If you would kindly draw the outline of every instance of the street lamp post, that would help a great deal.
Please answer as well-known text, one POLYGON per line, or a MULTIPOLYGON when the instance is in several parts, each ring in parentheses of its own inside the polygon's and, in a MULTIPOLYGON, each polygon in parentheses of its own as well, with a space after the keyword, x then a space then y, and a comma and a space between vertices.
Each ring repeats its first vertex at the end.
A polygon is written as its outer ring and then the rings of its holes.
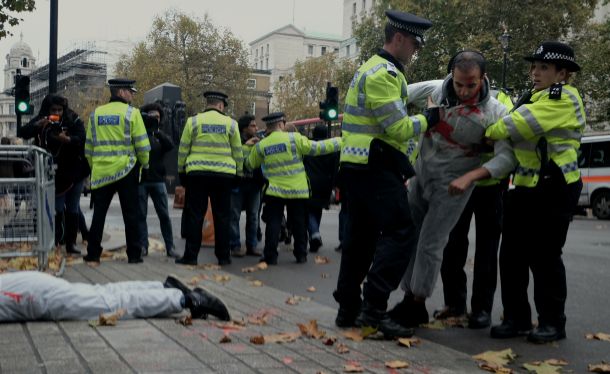
POLYGON ((502 89, 506 91, 506 83, 507 63, 507 59, 508 53, 510 49, 509 45, 511 37, 506 30, 505 30, 503 34, 498 38, 501 44, 503 51, 503 56, 502 79, 502 89))

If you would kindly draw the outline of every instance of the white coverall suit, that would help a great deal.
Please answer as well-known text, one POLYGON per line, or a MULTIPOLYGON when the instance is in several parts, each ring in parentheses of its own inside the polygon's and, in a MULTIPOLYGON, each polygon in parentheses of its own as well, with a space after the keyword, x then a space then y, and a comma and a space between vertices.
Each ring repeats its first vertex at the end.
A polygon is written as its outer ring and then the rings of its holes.
POLYGON ((480 154, 475 148, 481 144, 486 128, 507 113, 505 106, 489 95, 489 81, 485 79, 480 94, 478 103, 474 106, 469 106, 459 103, 453 89, 451 73, 445 80, 437 80, 417 83, 408 85, 408 102, 425 109, 429 95, 435 103, 444 106, 444 115, 437 126, 421 135, 419 142, 419 154, 415 164, 416 176, 409 181, 409 202, 413 220, 419 232, 417 247, 402 280, 401 287, 407 293, 418 297, 427 298, 431 295, 437 280, 442 262, 443 251, 448 241, 450 232, 457 222, 474 188, 474 184, 461 195, 449 196, 448 187, 452 181, 470 171, 482 166, 487 169, 494 178, 504 178, 516 167, 516 159, 509 143, 505 141, 497 141, 494 146, 494 157, 482 165, 480 154))
POLYGON ((162 282, 150 281, 135 281, 111 283, 103 285, 94 285, 82 283, 72 283, 45 273, 29 271, 0 274, 0 322, 30 321, 39 320, 85 320, 96 319, 102 313, 108 313, 115 312, 119 309, 124 309, 127 313, 121 318, 144 318, 158 316, 166 316, 180 312, 184 309, 180 302, 184 295, 180 290, 172 288, 164 288, 162 282))

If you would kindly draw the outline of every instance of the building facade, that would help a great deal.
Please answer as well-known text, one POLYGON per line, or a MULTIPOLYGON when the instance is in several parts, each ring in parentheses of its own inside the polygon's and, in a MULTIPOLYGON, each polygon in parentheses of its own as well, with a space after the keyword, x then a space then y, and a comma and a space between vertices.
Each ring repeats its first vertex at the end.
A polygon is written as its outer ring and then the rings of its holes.
POLYGON ((356 22, 371 12, 375 5, 375 0, 343 0, 343 18, 342 41, 340 45, 339 56, 345 58, 355 59, 359 56, 359 51, 356 39, 353 35, 353 29, 356 22))

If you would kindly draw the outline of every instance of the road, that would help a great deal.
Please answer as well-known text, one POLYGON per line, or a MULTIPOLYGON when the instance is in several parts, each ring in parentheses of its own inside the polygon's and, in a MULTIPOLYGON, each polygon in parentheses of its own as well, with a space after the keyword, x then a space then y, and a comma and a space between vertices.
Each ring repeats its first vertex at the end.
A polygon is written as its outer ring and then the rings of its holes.
MULTIPOLYGON (((416 335, 469 354, 476 354, 485 351, 512 348, 519 356, 515 364, 554 358, 567 360, 572 372, 586 372, 587 364, 605 361, 610 362, 610 342, 586 340, 584 334, 601 332, 610 333, 610 238, 609 221, 601 221, 591 218, 577 217, 570 227, 563 256, 566 267, 568 284, 568 298, 566 308, 567 320, 567 339, 556 343, 544 345, 534 345, 526 342, 524 338, 497 340, 489 338, 489 329, 477 330, 458 328, 447 328, 442 330, 418 329, 416 335)), ((340 254, 333 250, 337 245, 338 210, 324 211, 321 230, 324 244, 317 255, 329 257, 330 263, 325 265, 315 264, 313 256, 309 256, 309 262, 303 265, 295 265, 290 246, 281 246, 278 266, 270 267, 267 271, 245 274, 240 271, 243 267, 255 265, 258 259, 251 257, 233 259, 233 264, 222 269, 238 276, 244 276, 262 281, 264 285, 302 296, 308 296, 325 305, 338 307, 332 296, 339 270, 340 254), (315 292, 306 291, 311 286, 315 287, 315 292)), ((123 227, 118 201, 115 196, 106 221, 107 226, 123 227)), ((177 249, 181 253, 184 248, 184 240, 179 239, 181 210, 170 209, 177 249)), ((426 302, 429 313, 443 305, 442 284, 439 280, 433 296, 426 302)), ((147 220, 151 236, 160 237, 159 223, 150 202, 147 220)), ((500 287, 498 288, 492 314, 494 323, 500 323, 501 313, 500 287)), ((468 278, 471 282, 474 251, 474 230, 471 230, 470 240, 471 244, 467 265, 468 278)), ((212 248, 202 248, 198 262, 216 263, 212 248)), ((91 215, 88 198, 82 198, 81 204, 89 223, 91 215)), ((392 294, 389 306, 393 305, 402 298, 402 291, 398 290, 392 294)), ((533 307, 532 286, 530 282, 530 299, 533 307)), ((242 232, 244 221, 242 216, 242 232)))

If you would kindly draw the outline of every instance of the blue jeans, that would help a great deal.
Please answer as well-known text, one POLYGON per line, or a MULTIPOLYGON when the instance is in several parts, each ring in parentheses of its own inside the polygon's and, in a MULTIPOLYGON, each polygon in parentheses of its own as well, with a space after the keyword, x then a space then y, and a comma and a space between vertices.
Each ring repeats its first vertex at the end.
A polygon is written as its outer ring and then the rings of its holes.
POLYGON ((308 227, 309 239, 320 238, 321 240, 321 235, 319 231, 322 213, 322 207, 309 207, 308 212, 308 227))
POLYGON ((240 227, 239 223, 241 214, 242 206, 246 213, 246 225, 245 229, 246 245, 249 248, 254 248, 258 245, 257 238, 257 232, 259 220, 259 209, 261 197, 261 188, 257 185, 245 183, 238 188, 233 190, 231 194, 231 207, 230 244, 231 248, 237 247, 241 247, 240 231, 240 227))
POLYGON ((171 221, 169 216, 168 205, 168 197, 165 185, 163 182, 144 182, 139 185, 139 201, 141 210, 144 218, 141 226, 143 242, 141 247, 148 249, 148 231, 146 221, 148 202, 148 196, 150 196, 152 200, 158 217, 160 222, 160 226, 165 245, 167 250, 174 248, 173 234, 171 221))
POLYGON ((64 212, 78 214, 79 212, 80 196, 82 192, 84 184, 84 179, 79 182, 74 183, 70 189, 64 193, 59 195, 55 195, 55 210, 57 214, 63 213, 64 212))

